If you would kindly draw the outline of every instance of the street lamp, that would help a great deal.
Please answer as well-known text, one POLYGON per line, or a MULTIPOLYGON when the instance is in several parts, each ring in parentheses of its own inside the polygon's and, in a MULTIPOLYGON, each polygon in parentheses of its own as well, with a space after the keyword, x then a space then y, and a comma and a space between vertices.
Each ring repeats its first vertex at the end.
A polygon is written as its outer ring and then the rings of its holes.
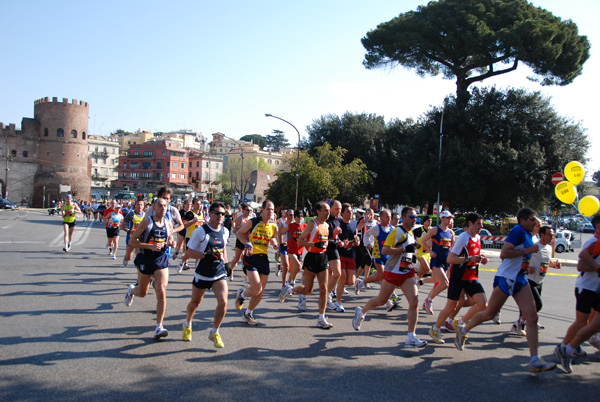
POLYGON ((293 209, 298 209, 298 198, 299 180, 299 176, 300 154, 300 143, 301 139, 300 134, 298 130, 293 124, 286 120, 271 114, 265 114, 266 117, 272 117, 280 120, 285 122, 293 127, 296 131, 298 135, 297 156, 296 182, 295 208, 293 209))
POLYGON ((241 144, 236 140, 230 137, 223 135, 223 137, 229 139, 233 141, 240 147, 241 153, 241 160, 240 181, 240 199, 243 199, 244 195, 243 194, 243 173, 244 159, 243 148, 241 144))

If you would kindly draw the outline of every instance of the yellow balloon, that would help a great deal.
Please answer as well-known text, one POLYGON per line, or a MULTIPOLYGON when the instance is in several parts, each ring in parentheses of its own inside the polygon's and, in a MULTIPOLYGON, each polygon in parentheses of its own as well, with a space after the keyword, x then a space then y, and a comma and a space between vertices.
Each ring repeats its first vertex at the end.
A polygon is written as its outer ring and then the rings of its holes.
POLYGON ((577 196, 577 192, 575 187, 572 182, 566 181, 562 181, 555 186, 555 194, 558 199, 562 202, 566 204, 572 204, 576 200, 577 196))
POLYGON ((579 162, 575 161, 571 161, 566 165, 564 170, 565 172, 565 176, 567 180, 577 186, 583 179, 585 175, 585 170, 583 165, 579 162))
POLYGON ((597 197, 593 196, 585 196, 579 201, 578 206, 579 211, 583 216, 588 217, 592 216, 596 214, 600 208, 600 202, 597 197))

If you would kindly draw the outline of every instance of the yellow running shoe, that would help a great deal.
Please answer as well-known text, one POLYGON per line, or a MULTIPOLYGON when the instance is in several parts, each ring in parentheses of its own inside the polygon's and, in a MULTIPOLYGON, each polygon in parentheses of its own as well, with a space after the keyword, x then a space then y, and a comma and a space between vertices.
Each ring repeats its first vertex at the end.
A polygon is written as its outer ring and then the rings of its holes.
POLYGON ((182 336, 183 340, 188 342, 192 340, 192 330, 191 326, 187 327, 184 323, 183 328, 183 334, 182 336))
POLYGON ((214 344, 215 347, 220 348, 224 348, 224 344, 219 333, 215 333, 209 332, 209 340, 212 340, 214 344))

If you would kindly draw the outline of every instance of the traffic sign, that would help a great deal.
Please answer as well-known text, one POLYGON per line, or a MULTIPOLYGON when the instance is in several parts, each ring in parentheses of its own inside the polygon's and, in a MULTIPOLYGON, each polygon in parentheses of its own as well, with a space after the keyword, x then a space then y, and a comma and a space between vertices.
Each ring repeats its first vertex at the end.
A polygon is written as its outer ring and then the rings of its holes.
POLYGON ((559 172, 552 174, 552 183, 555 185, 559 183, 564 180, 564 175, 559 172))
POLYGON ((245 196, 243 199, 244 204, 245 203, 249 201, 248 200, 245 196))

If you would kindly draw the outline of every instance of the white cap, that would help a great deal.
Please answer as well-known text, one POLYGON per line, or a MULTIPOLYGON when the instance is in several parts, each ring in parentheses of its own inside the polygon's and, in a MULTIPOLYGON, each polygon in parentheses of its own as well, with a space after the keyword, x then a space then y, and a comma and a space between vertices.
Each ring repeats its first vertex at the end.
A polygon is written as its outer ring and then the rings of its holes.
POLYGON ((448 211, 446 210, 444 211, 442 211, 440 215, 441 218, 447 218, 454 217, 454 215, 448 211))

